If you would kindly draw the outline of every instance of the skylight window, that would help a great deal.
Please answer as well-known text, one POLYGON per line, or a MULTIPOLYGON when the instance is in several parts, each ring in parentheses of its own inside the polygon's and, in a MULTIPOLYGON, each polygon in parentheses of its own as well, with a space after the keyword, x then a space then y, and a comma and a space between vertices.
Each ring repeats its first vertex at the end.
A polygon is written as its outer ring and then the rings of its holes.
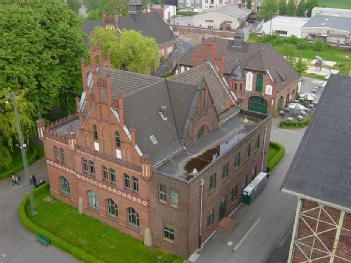
POLYGON ((156 145, 158 143, 154 135, 150 135, 150 139, 152 142, 152 143, 156 145))
POLYGON ((166 111, 167 107, 165 106, 161 106, 160 109, 159 113, 162 118, 162 119, 166 121, 167 119, 167 112, 166 111))

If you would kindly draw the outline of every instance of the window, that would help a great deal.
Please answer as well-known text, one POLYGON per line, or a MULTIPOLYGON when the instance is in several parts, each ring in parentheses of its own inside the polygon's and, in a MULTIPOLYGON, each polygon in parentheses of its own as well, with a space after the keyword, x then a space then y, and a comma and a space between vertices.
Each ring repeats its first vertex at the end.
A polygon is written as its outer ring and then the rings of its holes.
POLYGON ((93 125, 93 139, 94 141, 98 141, 98 134, 97 130, 96 125, 93 125))
POLYGON ((126 188, 130 188, 130 179, 129 175, 125 174, 124 175, 124 187, 126 188))
POLYGON ((287 31, 281 30, 276 30, 274 31, 280 35, 287 35, 287 31))
POLYGON ((227 162, 223 167, 222 170, 222 177, 223 179, 227 177, 228 175, 228 170, 229 166, 227 162))
POLYGON ((250 142, 247 146, 247 157, 250 157, 251 153, 251 144, 250 142))
POLYGON ((209 189, 212 190, 216 188, 216 174, 214 174, 210 177, 209 184, 209 189))
POLYGON ((165 226, 164 229, 164 237, 165 239, 174 240, 174 232, 173 228, 172 228, 169 226, 165 226))
POLYGON ((235 83, 235 87, 234 90, 237 91, 237 83, 235 83))
POLYGON ((211 208, 208 213, 208 216, 207 225, 211 225, 214 221, 215 214, 214 213, 214 208, 211 208))
POLYGON ((138 178, 134 177, 133 178, 133 190, 134 192, 138 192, 139 191, 138 178))
POLYGON ((244 186, 245 188, 248 184, 248 175, 246 175, 245 178, 244 186))
POLYGON ((258 92, 262 92, 263 80, 263 75, 262 73, 258 73, 256 77, 256 91, 258 92))
POLYGON ((260 146, 260 133, 257 137, 256 146, 257 150, 260 146))
POLYGON ((121 144, 120 137, 119 133, 117 132, 115 132, 115 147, 116 149, 120 149, 121 144))
MULTIPOLYGON (((205 20, 205 23, 214 23, 214 20, 205 20)), ((213 0, 211 0, 211 1, 212 1, 213 0)))
POLYGON ((99 207, 97 198, 95 192, 91 191, 88 191, 88 199, 89 205, 91 208, 98 209, 98 207, 99 207))
POLYGON ((88 161, 86 159, 82 159, 82 171, 83 175, 87 175, 88 171, 88 161))
POLYGON ((178 206, 178 192, 175 188, 171 188, 170 193, 170 199, 171 205, 176 206, 178 206))
POLYGON ((237 196, 238 187, 236 184, 235 187, 231 189, 231 199, 232 201, 236 200, 237 196))
POLYGON ((201 126, 198 131, 197 133, 197 137, 200 138, 204 136, 204 134, 205 136, 207 132, 206 131, 206 127, 205 126, 201 126))
POLYGON ((70 194, 70 186, 68 180, 66 178, 62 176, 61 179, 61 191, 65 194, 70 194))
POLYGON ((59 160, 59 153, 58 148, 55 144, 54 147, 54 158, 55 160, 59 160))
POLYGON ((106 166, 101 166, 102 176, 102 180, 104 181, 108 181, 109 177, 108 170, 106 166))
POLYGON ((60 154, 61 162, 64 163, 65 163, 65 153, 63 148, 60 148, 60 154))
POLYGON ((242 91, 242 83, 240 83, 240 91, 242 91))
POLYGON ((95 175, 95 166, 93 161, 89 161, 90 171, 90 176, 94 177, 95 175))
POLYGON ((159 187, 159 199, 162 201, 167 201, 167 195, 166 186, 162 184, 160 184, 159 187))
POLYGON ((117 206, 112 199, 107 199, 107 211, 108 215, 114 217, 118 217, 118 208, 117 206))
POLYGON ((112 184, 116 184, 116 174, 114 169, 110 169, 110 180, 112 184))
POLYGON ((139 226, 139 214, 133 209, 135 208, 129 207, 128 210, 128 223, 131 225, 135 226, 139 226))
POLYGON ((235 157, 234 161, 234 165, 235 167, 239 167, 240 165, 240 152, 238 152, 235 157))
POLYGON ((253 169, 252 167, 251 178, 254 179, 256 177, 257 173, 257 164, 253 169))

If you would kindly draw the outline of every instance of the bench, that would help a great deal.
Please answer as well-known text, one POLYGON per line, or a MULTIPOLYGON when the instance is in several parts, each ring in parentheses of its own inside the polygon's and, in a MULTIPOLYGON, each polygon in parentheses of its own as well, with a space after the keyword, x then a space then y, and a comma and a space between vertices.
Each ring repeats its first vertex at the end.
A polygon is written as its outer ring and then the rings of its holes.
POLYGON ((46 237, 40 234, 37 234, 36 237, 36 241, 46 246, 50 244, 50 240, 46 237))

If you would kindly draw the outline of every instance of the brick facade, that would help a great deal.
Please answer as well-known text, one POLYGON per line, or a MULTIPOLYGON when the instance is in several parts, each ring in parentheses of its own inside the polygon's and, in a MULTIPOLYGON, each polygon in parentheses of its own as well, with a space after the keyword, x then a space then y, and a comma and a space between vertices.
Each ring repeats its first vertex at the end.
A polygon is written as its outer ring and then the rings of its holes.
MULTIPOLYGON (((82 63, 82 76, 85 95, 84 106, 86 110, 82 113, 80 104, 77 100, 77 113, 46 126, 41 120, 37 122, 39 136, 44 144, 51 194, 56 198, 77 208, 80 212, 93 217, 142 241, 147 245, 161 247, 184 257, 190 256, 213 233, 219 221, 219 208, 221 201, 225 199, 225 207, 222 217, 228 216, 240 203, 243 188, 258 173, 265 170, 266 166, 271 124, 270 118, 252 113, 245 113, 247 118, 256 120, 257 124, 242 140, 205 169, 185 180, 159 173, 157 169, 152 168, 153 162, 148 154, 140 154, 137 149, 136 135, 139 131, 132 127, 127 127, 125 123, 124 99, 121 95, 112 100, 111 79, 108 73, 104 79, 97 78, 95 64, 108 66, 109 58, 102 58, 100 49, 91 49, 91 59, 89 64, 82 63), (108 203, 112 200, 117 207, 118 215, 114 216, 109 213, 108 203), (164 227, 172 228, 175 240, 164 238, 164 227), (216 186, 209 190, 210 177, 216 174, 216 186), (203 212, 200 216, 201 183, 203 187, 203 212), (208 225, 208 212, 214 210, 213 222, 208 225), (240 152, 240 165, 233 164, 238 152, 240 152), (92 90, 89 85, 87 78, 92 71, 92 90), (227 169, 226 176, 222 178, 223 170, 226 163, 227 169), (231 197, 232 189, 237 189, 233 201, 231 197), (161 199, 160 184, 165 194, 161 199), (131 209, 137 213, 137 217, 131 215, 131 209), (129 185, 126 185, 126 176, 129 176, 129 185), (63 127, 69 129, 62 135, 63 127), (77 126, 76 130, 71 128, 77 126), (115 175, 113 180, 113 170, 115 175)), ((187 147, 196 144, 199 137, 213 133, 219 126, 219 120, 207 84, 203 81, 191 120, 185 140, 187 147), (202 127, 203 134, 199 135, 199 131, 202 127)))

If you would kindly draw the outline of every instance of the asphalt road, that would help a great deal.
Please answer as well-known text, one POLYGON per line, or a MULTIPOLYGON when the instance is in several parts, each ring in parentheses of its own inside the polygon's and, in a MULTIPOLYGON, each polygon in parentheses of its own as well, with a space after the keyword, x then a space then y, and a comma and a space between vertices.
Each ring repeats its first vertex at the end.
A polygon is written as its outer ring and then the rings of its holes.
POLYGON ((266 188, 252 204, 242 206, 232 215, 239 220, 239 224, 228 234, 224 234, 217 232, 205 245, 198 259, 194 262, 199 263, 211 263, 215 262, 222 263, 259 263, 264 262, 268 259, 272 252, 279 244, 282 238, 293 222, 294 218, 297 201, 296 197, 281 192, 280 187, 295 153, 304 133, 305 129, 295 130, 283 130, 276 127, 280 119, 274 119, 271 136, 271 140, 277 141, 285 146, 286 152, 285 156, 270 176, 269 181, 266 188), (233 253, 233 247, 238 248, 233 253))
MULTIPOLYGON (((12 186, 11 182, 7 180, 0 182, 0 263, 69 263, 78 262, 67 254, 52 246, 45 247, 36 242, 34 235, 25 230, 19 220, 17 211, 18 205, 27 191, 27 187, 25 185, 25 180, 23 177, 23 172, 19 173, 22 179, 22 183, 19 185, 12 186)), ((38 179, 46 176, 46 168, 44 160, 40 160, 30 167, 30 172, 35 174, 38 179)))

